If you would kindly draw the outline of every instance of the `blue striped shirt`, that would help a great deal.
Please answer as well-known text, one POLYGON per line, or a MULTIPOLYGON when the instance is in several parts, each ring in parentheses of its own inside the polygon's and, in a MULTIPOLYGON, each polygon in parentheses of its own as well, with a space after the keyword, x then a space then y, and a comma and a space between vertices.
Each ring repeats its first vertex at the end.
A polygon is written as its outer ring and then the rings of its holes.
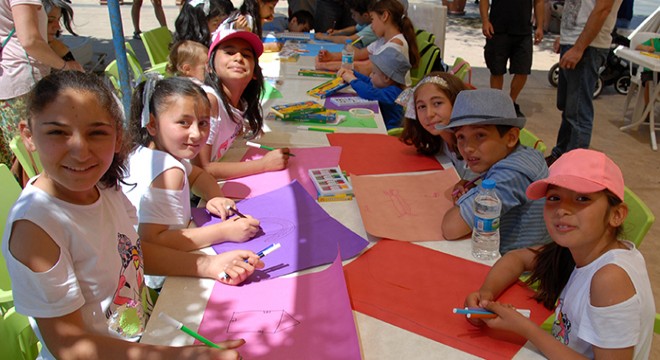
MULTIPOLYGON (((519 145, 516 149, 506 157, 493 165, 486 173, 484 178, 496 181, 496 192, 502 203, 502 209, 500 219, 500 250, 502 254, 514 249, 528 247, 547 243, 551 240, 547 231, 543 217, 544 198, 532 201, 527 198, 525 192, 530 183, 548 177, 548 169, 542 154, 536 150, 519 145)), ((473 188, 461 197, 457 202, 462 217, 472 228, 474 221, 474 200, 479 188, 473 188)))

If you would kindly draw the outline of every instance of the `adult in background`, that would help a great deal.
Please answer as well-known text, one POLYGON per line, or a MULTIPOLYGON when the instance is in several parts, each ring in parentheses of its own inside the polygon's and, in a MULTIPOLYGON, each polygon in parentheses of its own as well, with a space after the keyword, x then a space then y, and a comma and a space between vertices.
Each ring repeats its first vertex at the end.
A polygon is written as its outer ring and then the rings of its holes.
POLYGON ((331 29, 341 29, 356 24, 351 17, 351 14, 345 0, 316 0, 316 8, 314 14, 315 23, 314 28, 316 32, 326 32, 331 29))
POLYGON ((9 146, 11 139, 19 133, 18 124, 24 117, 26 95, 34 84, 53 69, 64 70, 83 70, 80 64, 75 61, 65 61, 56 53, 52 50, 47 41, 47 16, 43 6, 41 0, 0 0, 0 40, 4 44, 0 64, 0 131, 2 135, 0 147, 0 162, 10 165, 12 156, 9 146))
MULTIPOLYGON (((132 5, 131 11, 131 15, 132 21, 134 28, 133 38, 137 40, 141 40, 140 33, 141 35, 140 22, 140 14, 143 0, 133 0, 132 5)), ((167 27, 166 20, 164 12, 162 5, 162 0, 151 0, 156 18, 159 23, 161 27, 167 27)))
POLYGON ((482 22, 482 31, 487 40, 484 50, 484 57, 491 74, 490 83, 490 88, 502 89, 507 66, 509 61, 509 73, 513 74, 510 86, 510 96, 513 101, 517 116, 524 117, 516 101, 524 86, 528 76, 531 72, 533 45, 540 43, 543 38, 544 0, 492 0, 492 5, 489 12, 489 1, 481 1, 479 5, 482 22), (536 30, 532 31, 532 4, 536 22, 536 30))
POLYGON ((616 19, 617 12, 622 0, 566 0, 564 4, 561 22, 560 35, 554 43, 554 50, 560 53, 560 65, 559 82, 557 92, 557 108, 562 111, 562 120, 558 135, 556 145, 546 160, 549 166, 564 153, 577 148, 588 148, 592 134, 594 113, 592 96, 597 80, 599 67, 605 63, 611 42, 611 35, 616 19))

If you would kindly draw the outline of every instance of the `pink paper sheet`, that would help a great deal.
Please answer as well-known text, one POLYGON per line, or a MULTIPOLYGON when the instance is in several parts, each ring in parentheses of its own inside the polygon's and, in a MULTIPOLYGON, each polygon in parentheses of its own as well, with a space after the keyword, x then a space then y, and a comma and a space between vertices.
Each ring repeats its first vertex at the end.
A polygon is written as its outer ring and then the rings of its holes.
MULTIPOLYGON (((308 175, 308 170, 315 168, 334 167, 338 165, 341 152, 341 147, 331 146, 332 147, 300 148, 291 149, 291 153, 296 155, 289 158, 288 168, 282 170, 257 174, 240 178, 229 180, 223 185, 222 190, 227 197, 236 198, 249 198, 266 193, 290 184, 292 180, 296 179, 305 189, 310 195, 316 198, 317 193, 313 184, 308 175)), ((252 161, 263 157, 268 151, 263 149, 249 148, 242 160, 243 161, 252 161)))
POLYGON ((216 283, 209 300, 199 330, 200 334, 215 342, 233 338, 243 338, 248 342, 239 349, 244 359, 263 359, 274 360, 283 359, 348 360, 361 358, 359 343, 344 278, 340 257, 338 256, 327 270, 291 278, 282 278, 236 287, 216 283))
POLYGON ((351 180, 365 228, 370 235, 405 241, 430 241, 444 239, 441 227, 443 215, 454 205, 451 199, 451 190, 459 178, 454 170, 444 170, 427 174, 376 176, 364 176, 352 175, 351 180))

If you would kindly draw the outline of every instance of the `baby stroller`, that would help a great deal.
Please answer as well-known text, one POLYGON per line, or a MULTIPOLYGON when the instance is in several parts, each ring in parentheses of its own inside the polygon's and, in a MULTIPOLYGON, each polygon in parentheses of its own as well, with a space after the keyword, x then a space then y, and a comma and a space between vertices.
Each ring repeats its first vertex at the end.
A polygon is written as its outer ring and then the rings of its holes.
MULTIPOLYGON (((620 45, 629 46, 629 40, 624 36, 618 34, 615 27, 612 34, 612 42, 604 65, 599 68, 599 75, 593 95, 594 100, 600 95, 604 86, 614 85, 615 90, 620 94, 627 95, 630 84, 630 74, 628 70, 629 63, 615 55, 614 49, 620 45)), ((555 63, 550 69, 548 73, 548 81, 552 86, 557 87, 559 76, 559 63, 555 63)))

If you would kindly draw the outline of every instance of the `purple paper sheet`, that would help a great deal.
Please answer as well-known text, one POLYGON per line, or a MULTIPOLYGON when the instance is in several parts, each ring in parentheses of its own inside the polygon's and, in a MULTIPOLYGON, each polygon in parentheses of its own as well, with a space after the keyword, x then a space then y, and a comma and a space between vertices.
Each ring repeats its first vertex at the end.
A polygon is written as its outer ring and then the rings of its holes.
POLYGON ((335 256, 333 264, 326 270, 291 278, 282 278, 246 286, 228 286, 217 282, 210 297, 198 330, 200 334, 215 342, 233 338, 243 338, 247 343, 238 349, 246 359, 259 359, 278 360, 301 359, 332 360, 336 359, 355 360, 361 359, 360 347, 340 259, 335 248, 335 256))
POLYGON ((354 97, 358 94, 350 93, 337 93, 325 99, 324 107, 327 109, 344 111, 348 111, 353 108, 364 108, 372 110, 375 113, 379 113, 379 107, 378 103, 354 105, 344 105, 340 106, 331 101, 331 98, 342 97, 354 97))
MULTIPOLYGON (((266 265, 265 269, 257 270, 247 281, 252 282, 277 277, 298 271, 332 262, 337 252, 337 246, 339 245, 342 259, 349 259, 360 253, 368 245, 367 241, 327 214, 296 180, 288 185, 274 191, 241 201, 237 206, 241 213, 248 214, 260 220, 263 233, 244 243, 223 243, 212 246, 217 253, 238 249, 246 249, 257 252, 274 243, 280 243, 282 247, 262 259, 266 265)), ((199 226, 220 222, 219 218, 213 217, 204 209, 192 209, 193 221, 199 226)))

